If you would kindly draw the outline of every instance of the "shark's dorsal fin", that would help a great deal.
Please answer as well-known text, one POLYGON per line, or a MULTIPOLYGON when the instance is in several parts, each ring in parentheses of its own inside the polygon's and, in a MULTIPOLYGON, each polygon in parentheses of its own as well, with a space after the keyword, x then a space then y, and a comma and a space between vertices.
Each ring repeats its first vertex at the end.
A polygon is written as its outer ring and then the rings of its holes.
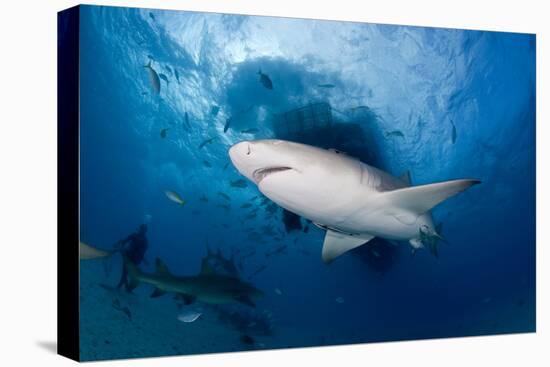
POLYGON ((209 275, 214 273, 214 269, 209 265, 207 257, 202 260, 200 274, 203 275, 209 275))
POLYGON ((156 274, 159 275, 171 275, 170 271, 160 258, 156 258, 155 264, 156 270, 156 274))
POLYGON ((356 236, 352 236, 345 234, 336 232, 331 230, 327 230, 323 246, 322 253, 322 258, 325 263, 329 263, 337 257, 348 251, 360 246, 371 240, 375 236, 361 235, 361 237, 356 236))
POLYGON ((408 169, 407 171, 403 172, 399 177, 399 179, 403 182, 408 186, 411 186, 412 184, 410 172, 408 169))
POLYGON ((384 198, 390 206, 410 213, 421 214, 428 212, 432 208, 446 199, 463 191, 476 184, 479 184, 481 181, 474 179, 461 179, 417 186, 403 188, 383 193, 384 198))

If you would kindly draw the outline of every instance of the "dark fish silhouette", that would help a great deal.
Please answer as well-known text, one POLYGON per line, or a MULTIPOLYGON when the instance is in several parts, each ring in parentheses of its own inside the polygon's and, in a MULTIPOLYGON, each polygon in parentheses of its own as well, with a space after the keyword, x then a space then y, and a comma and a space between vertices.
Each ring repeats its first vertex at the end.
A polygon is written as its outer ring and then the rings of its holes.
POLYGON ((166 138, 167 134, 167 132, 169 129, 170 128, 165 128, 160 131, 160 136, 162 139, 166 138))
POLYGON ((230 186, 238 188, 244 188, 248 186, 247 182, 243 179, 237 179, 239 180, 232 181, 230 182, 230 186))
POLYGON ((226 133, 229 128, 232 121, 231 117, 230 119, 229 117, 227 120, 226 118, 226 121, 223 132, 226 133))
POLYGON ((191 127, 189 119, 189 116, 187 112, 185 112, 184 117, 185 123, 187 128, 190 129, 191 127))
POLYGON ((219 195, 225 199, 229 201, 230 200, 232 199, 226 194, 222 192, 218 192, 218 196, 219 195))
POLYGON ((404 134, 399 130, 392 130, 394 131, 386 132, 386 137, 399 137, 404 138, 404 134))
POLYGON ((161 79, 167 83, 167 84, 169 83, 168 79, 166 75, 162 73, 159 74, 160 79, 161 79))
POLYGON ((205 160, 204 159, 203 163, 206 167, 211 168, 212 166, 212 165, 209 161, 205 160))
POLYGON ((328 89, 333 88, 336 86, 332 84, 320 84, 318 85, 317 86, 317 87, 322 88, 326 88, 328 89))
POLYGON ((149 16, 154 22, 156 20, 154 14, 151 12, 149 12, 149 16))
POLYGON ((456 128, 452 120, 450 120, 452 127, 452 144, 455 144, 457 136, 456 128))
POLYGON ((149 60, 148 64, 144 66, 147 70, 149 79, 151 86, 156 93, 159 94, 161 89, 160 80, 158 75, 151 65, 151 60, 149 60))
POLYGON ((202 142, 201 143, 198 148, 201 149, 205 146, 205 145, 210 144, 214 141, 215 137, 213 137, 208 139, 207 139, 202 142))
POLYGON ((273 85, 271 80, 267 74, 262 73, 261 68, 258 73, 260 77, 260 82, 266 89, 273 90, 273 85))
POLYGON ((174 69, 174 73, 176 78, 179 84, 180 81, 179 78, 179 74, 177 70, 178 69, 174 69))

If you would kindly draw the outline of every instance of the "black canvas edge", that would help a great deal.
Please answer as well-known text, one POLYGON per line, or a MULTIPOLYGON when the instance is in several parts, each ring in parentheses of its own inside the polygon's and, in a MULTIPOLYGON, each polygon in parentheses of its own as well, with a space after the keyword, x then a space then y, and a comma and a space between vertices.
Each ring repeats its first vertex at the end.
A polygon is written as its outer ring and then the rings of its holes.
POLYGON ((58 115, 57 136, 57 192, 58 196, 57 201, 57 308, 57 353, 68 358, 79 361, 80 357, 79 348, 79 235, 79 35, 80 7, 76 6, 57 13, 58 40, 57 49, 57 81, 58 85, 57 96, 57 111, 58 115))

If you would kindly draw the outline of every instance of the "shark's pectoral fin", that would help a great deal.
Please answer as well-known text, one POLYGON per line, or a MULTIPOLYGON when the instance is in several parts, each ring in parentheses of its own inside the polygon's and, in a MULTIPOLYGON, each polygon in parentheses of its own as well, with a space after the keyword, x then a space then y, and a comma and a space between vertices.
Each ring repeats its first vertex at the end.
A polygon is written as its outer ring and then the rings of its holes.
POLYGON ((478 184, 482 181, 474 179, 460 179, 455 180, 423 185, 404 188, 386 192, 383 194, 387 203, 394 207, 419 214, 425 213, 432 209, 432 208, 446 199, 463 191, 476 184, 478 184))
POLYGON ((158 289, 160 288, 155 288, 150 297, 153 298, 159 297, 165 294, 166 292, 162 290, 158 289))
POLYGON ((371 240, 375 236, 371 236, 362 234, 361 237, 348 235, 349 234, 339 233, 331 230, 327 230, 323 246, 322 253, 322 258, 325 263, 329 263, 337 257, 348 251, 360 246, 371 240))
POLYGON ((250 299, 250 297, 243 295, 235 297, 235 299, 236 301, 244 304, 254 308, 256 307, 255 303, 250 299))

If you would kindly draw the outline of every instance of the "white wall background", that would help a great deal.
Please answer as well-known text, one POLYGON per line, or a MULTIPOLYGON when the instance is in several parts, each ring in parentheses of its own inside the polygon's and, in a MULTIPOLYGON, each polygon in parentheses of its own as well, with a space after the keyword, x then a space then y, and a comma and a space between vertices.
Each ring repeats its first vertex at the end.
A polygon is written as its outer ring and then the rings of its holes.
MULTIPOLYGON (((14 0, 3 3, 0 39, 0 62, 2 74, 0 85, 0 293, 0 366, 30 365, 68 365, 72 362, 54 354, 56 335, 56 12, 78 3, 64 0, 35 1, 14 0)), ((316 348, 268 352, 240 353, 138 360, 131 362, 137 366, 225 365, 229 366, 372 365, 469 366, 478 365, 501 366, 546 365, 550 359, 548 279, 550 262, 548 246, 550 238, 548 211, 550 178, 548 173, 550 150, 546 140, 549 136, 548 89, 550 33, 544 1, 526 0, 519 1, 439 0, 394 1, 390 0, 366 1, 337 0, 332 2, 285 0, 190 0, 186 1, 137 0, 133 1, 92 1, 98 4, 210 11, 420 25, 537 33, 537 60, 538 228, 538 330, 536 334, 374 344, 357 346, 316 348)), ((105 365, 125 365, 129 361, 117 361, 105 365)))

